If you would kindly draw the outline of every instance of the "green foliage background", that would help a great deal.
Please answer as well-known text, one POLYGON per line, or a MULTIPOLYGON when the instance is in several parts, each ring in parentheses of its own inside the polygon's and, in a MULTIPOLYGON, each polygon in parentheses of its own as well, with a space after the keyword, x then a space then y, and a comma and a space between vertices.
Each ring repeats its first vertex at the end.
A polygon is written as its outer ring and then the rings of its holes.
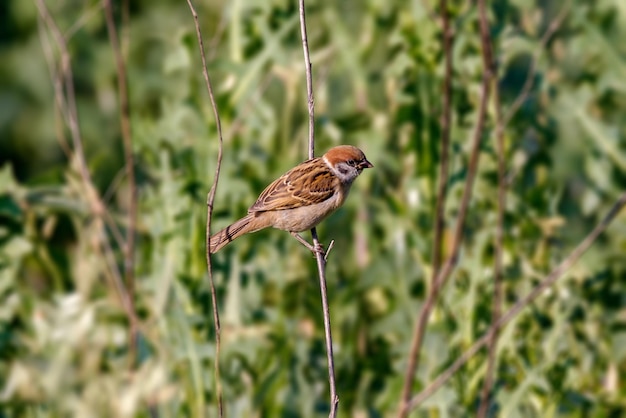
MULTIPOLYGON (((136 301, 143 325, 138 370, 128 371, 128 323, 109 280, 111 272, 97 248, 98 230, 75 167, 64 152, 69 136, 56 102, 46 50, 56 58, 53 42, 32 1, 4 0, 0 8, 0 417, 215 417, 214 331, 204 255, 205 202, 215 169, 218 141, 202 75, 192 16, 184 0, 132 1, 126 49, 136 174, 140 200, 136 265, 136 301)), ((336 241, 327 267, 341 417, 391 417, 398 404, 415 319, 428 289, 439 154, 443 51, 435 1, 307 1, 307 20, 314 75, 318 155, 334 144, 349 143, 362 147, 376 167, 359 178, 345 207, 318 228, 323 242, 336 241)), ((523 87, 534 55, 539 55, 530 93, 506 127, 508 185, 505 232, 505 277, 506 307, 528 293, 593 227, 626 187, 626 4, 622 0, 562 1, 499 0, 490 3, 490 22, 505 114, 523 87), (541 37, 564 7, 569 9, 561 26, 542 51, 541 37)), ((626 415, 626 219, 622 213, 579 264, 502 331, 491 414, 503 417, 616 417, 626 415)), ((228 416, 315 417, 328 415, 328 388, 321 307, 315 264, 309 253, 286 234, 272 229, 242 238, 214 257, 222 325, 221 381, 228 416)), ((296 1, 197 1, 225 135, 225 151, 212 228, 217 229, 240 217, 267 183, 306 157, 306 91, 296 1)), ((115 67, 100 1, 57 0, 47 2, 54 19, 68 38, 85 150, 93 180, 115 222, 125 229, 129 186, 124 176, 115 67)), ((491 105, 461 258, 429 325, 415 387, 421 389, 483 333, 490 324, 497 176, 491 105)), ((453 1, 450 7, 455 35, 451 167, 445 231, 454 227, 467 167, 469 143, 476 116, 482 69, 476 10, 471 2, 453 1)), ((411 416, 466 417, 476 412, 487 362, 483 351, 411 416)), ((121 248, 113 246, 121 268, 121 248)))

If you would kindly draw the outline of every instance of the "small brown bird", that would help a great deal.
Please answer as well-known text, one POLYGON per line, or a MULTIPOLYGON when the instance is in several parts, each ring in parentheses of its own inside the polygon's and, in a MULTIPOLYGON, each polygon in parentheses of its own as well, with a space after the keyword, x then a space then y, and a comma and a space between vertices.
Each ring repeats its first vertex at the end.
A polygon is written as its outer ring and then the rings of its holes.
POLYGON ((297 233, 314 228, 343 204, 353 182, 361 173, 363 169, 373 167, 360 149, 349 145, 342 145, 330 149, 321 157, 310 159, 294 167, 268 186, 249 209, 247 215, 210 237, 210 252, 214 253, 241 235, 270 227, 288 231, 309 249, 318 252, 297 233))

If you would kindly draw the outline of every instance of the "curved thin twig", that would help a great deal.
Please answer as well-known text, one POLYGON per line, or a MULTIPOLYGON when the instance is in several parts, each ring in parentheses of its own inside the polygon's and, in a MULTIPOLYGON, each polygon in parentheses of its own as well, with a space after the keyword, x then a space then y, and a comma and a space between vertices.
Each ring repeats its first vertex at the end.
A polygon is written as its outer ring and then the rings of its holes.
POLYGON ((492 333, 502 328, 506 325, 548 288, 552 286, 566 271, 572 267, 607 228, 614 219, 626 205, 626 193, 623 193, 600 222, 562 262, 547 276, 526 296, 518 301, 491 326, 484 335, 480 338, 449 367, 419 393, 412 397, 407 406, 408 411, 415 409, 418 405, 432 395, 456 373, 471 358, 490 341, 492 333))
POLYGON ((213 276, 210 249, 211 223, 215 197, 219 179, 223 152, 223 140, 221 122, 210 79, 208 72, 203 40, 200 27, 197 13, 191 1, 187 0, 188 5, 194 19, 195 26, 202 63, 203 74, 210 99, 216 123, 219 145, 217 160, 213 183, 207 198, 206 246, 206 259, 210 285, 213 310, 213 315, 216 338, 216 348, 214 365, 215 373, 216 393, 218 405, 218 417, 224 417, 224 408, 219 363, 221 343, 221 334, 220 321, 217 297, 214 278, 213 276))
MULTIPOLYGON (((101 254, 107 264, 110 280, 130 323, 138 326, 139 321, 134 310, 132 302, 121 275, 106 231, 105 224, 111 229, 114 237, 122 237, 116 224, 110 221, 107 210, 94 184, 86 162, 76 100, 71 62, 71 56, 68 46, 67 38, 61 31, 46 4, 43 0, 36 0, 35 3, 39 13, 40 17, 49 30, 59 50, 59 69, 50 69, 53 77, 56 104, 65 118, 69 131, 73 148, 70 152, 69 159, 76 161, 78 173, 81 179, 84 190, 97 233, 98 239, 95 250, 101 254)), ((118 238, 118 245, 124 242, 118 238)))

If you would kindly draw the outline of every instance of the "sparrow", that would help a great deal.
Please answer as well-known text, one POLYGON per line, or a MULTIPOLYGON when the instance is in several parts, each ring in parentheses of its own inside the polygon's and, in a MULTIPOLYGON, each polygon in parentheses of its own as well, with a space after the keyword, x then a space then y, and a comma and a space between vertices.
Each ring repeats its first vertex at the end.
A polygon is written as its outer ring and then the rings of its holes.
POLYGON ((348 145, 340 145, 330 149, 323 156, 307 160, 288 171, 265 188, 256 201, 248 210, 248 214, 210 237, 210 253, 215 253, 240 236, 270 227, 287 231, 312 251, 324 251, 310 245, 299 233, 313 228, 337 209, 345 202, 353 182, 365 168, 374 167, 359 148, 348 145))

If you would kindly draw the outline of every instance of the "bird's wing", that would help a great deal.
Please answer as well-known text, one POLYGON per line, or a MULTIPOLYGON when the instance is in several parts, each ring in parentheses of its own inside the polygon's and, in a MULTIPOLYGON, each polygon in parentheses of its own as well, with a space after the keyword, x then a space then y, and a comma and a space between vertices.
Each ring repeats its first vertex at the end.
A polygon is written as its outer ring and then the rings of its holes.
POLYGON ((269 185, 260 195, 256 202, 249 208, 248 213, 283 210, 318 204, 332 197, 339 185, 339 179, 317 158, 305 162, 295 167, 269 185))

